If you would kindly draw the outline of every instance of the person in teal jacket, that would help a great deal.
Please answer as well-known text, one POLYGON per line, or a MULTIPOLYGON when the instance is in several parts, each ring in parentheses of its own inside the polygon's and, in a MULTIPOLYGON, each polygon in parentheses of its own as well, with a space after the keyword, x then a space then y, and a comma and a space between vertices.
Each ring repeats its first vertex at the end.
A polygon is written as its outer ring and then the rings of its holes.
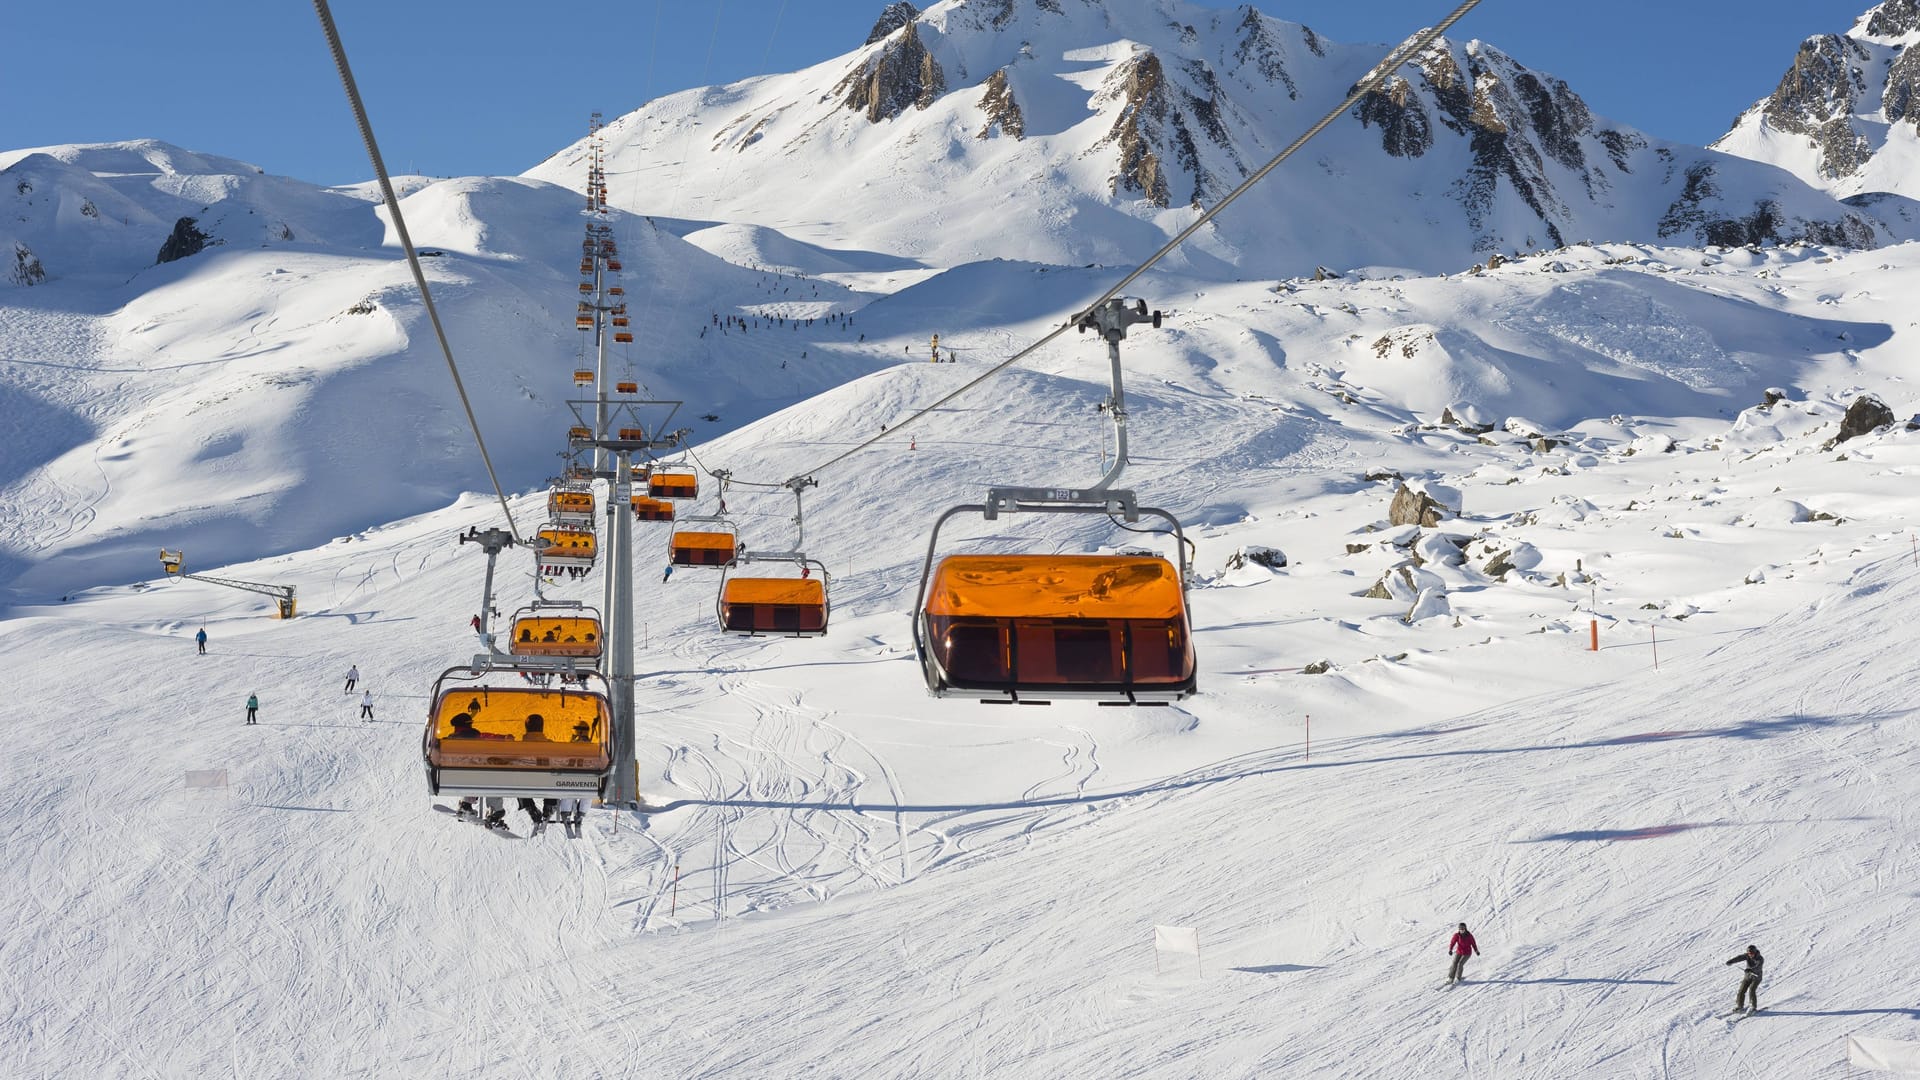
POLYGON ((257 710, 260 705, 256 694, 250 693, 246 701, 246 724, 253 725, 257 723, 257 710))

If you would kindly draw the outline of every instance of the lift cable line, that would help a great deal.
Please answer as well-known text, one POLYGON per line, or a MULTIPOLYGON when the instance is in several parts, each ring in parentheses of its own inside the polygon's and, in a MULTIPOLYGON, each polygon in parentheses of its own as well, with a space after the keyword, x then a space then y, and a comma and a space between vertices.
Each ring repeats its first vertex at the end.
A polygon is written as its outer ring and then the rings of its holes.
POLYGON ((420 260, 412 242, 347 57, 327 0, 314 0, 314 5, 393 223, 475 439, 479 453, 509 526, 516 540, 520 539, 511 510, 494 468, 436 307, 432 299, 420 260))
MULTIPOLYGON (((1085 321, 1193 235, 1347 111, 1380 86, 1403 65, 1430 46, 1481 1, 1465 0, 1441 21, 1406 40, 1355 84, 1348 96, 1279 153, 1162 246, 1155 253, 1091 303, 1046 335, 929 405, 920 408, 886 430, 801 473, 811 477, 867 449, 962 396, 1035 353, 1085 321)), ((762 483, 755 486, 779 487, 783 485, 762 483)), ((743 484, 750 482, 737 479, 732 482, 743 484)))

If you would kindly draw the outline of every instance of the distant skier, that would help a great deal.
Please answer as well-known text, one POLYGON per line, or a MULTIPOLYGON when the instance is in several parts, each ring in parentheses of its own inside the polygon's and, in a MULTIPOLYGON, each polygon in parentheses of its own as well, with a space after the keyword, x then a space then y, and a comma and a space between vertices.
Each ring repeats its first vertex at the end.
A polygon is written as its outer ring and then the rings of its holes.
POLYGON ((195 636, 198 655, 206 655, 207 650, 206 647, 208 636, 203 626, 197 632, 195 636))
POLYGON ((470 624, 473 630, 477 633, 482 632, 482 621, 480 615, 476 614, 472 618, 470 624))
POLYGON ((360 718, 369 722, 373 722, 373 702, 371 691, 367 690, 363 692, 360 708, 360 718))
POLYGON ((343 691, 344 694, 350 694, 355 687, 359 676, 357 665, 351 665, 345 677, 345 687, 343 691))
POLYGON ((1447 978, 1448 986, 1464 980, 1464 967, 1469 956, 1478 954, 1477 944, 1466 924, 1462 921, 1450 940, 1449 951, 1453 958, 1447 978))
POLYGON ((1756 945, 1749 945, 1744 952, 1726 961, 1728 966, 1745 962, 1745 969, 1736 996, 1735 1013, 1758 1011, 1757 989, 1762 980, 1764 959, 1756 945), (1743 1008, 1749 1000, 1752 1006, 1743 1008))
POLYGON ((257 723, 257 710, 260 705, 256 694, 251 693, 246 701, 246 725, 253 725, 257 723))
POLYGON ((663 584, 667 582, 673 571, 673 565, 670 563, 665 566, 662 579, 661 578, 663 584))

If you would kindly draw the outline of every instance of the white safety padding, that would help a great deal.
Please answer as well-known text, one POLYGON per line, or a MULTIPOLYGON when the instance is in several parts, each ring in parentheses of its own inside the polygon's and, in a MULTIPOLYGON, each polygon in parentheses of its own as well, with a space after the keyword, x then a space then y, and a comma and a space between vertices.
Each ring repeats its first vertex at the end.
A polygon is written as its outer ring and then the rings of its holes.
POLYGON ((1155 925, 1154 930, 1156 951, 1165 952, 1186 953, 1197 957, 1199 953, 1199 942, 1197 928, 1187 927, 1172 927, 1155 925))
POLYGON ((1193 927, 1175 927, 1156 925, 1154 929, 1154 945, 1156 953, 1156 971, 1160 971, 1160 958, 1162 954, 1172 953, 1192 955, 1195 959, 1197 971, 1200 964, 1200 950, 1198 930, 1193 927))
POLYGON ((190 789, 218 789, 228 787, 227 771, 223 769, 213 770, 191 770, 185 772, 185 786, 190 789))
POLYGON ((1872 1038, 1848 1035, 1846 1039, 1848 1061, 1850 1065, 1877 1071, 1920 1075, 1920 1042, 1872 1038))

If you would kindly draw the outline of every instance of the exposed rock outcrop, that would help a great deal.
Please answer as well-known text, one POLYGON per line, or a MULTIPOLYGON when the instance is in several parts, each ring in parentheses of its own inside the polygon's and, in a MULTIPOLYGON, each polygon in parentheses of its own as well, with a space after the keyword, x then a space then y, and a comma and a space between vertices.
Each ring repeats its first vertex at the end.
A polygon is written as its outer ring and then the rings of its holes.
POLYGON ((8 280, 14 285, 29 286, 38 284, 46 279, 46 272, 40 261, 26 245, 17 241, 14 244, 14 264, 9 269, 8 280))
POLYGON ((1403 483, 1396 492, 1389 510, 1389 522, 1395 526, 1414 525, 1433 528, 1453 512, 1426 492, 1414 490, 1403 483))
POLYGON ((998 132, 1019 141, 1024 138, 1024 118, 1010 87, 1006 68, 997 69, 985 82, 985 92, 979 104, 988 118, 975 137, 985 140, 998 132))
MULTIPOLYGON (((926 109, 946 90, 945 73, 921 40, 913 22, 909 21, 885 39, 884 47, 847 75, 835 89, 848 109, 865 114, 870 123, 880 123, 898 116, 909 108, 926 109)), ((910 5, 894 5, 912 11, 910 5)))
POLYGON ((177 220, 172 232, 160 249, 156 257, 156 263, 164 264, 197 254, 212 242, 212 238, 198 228, 196 219, 192 217, 182 217, 177 220))
POLYGON ((884 39, 902 27, 912 24, 919 18, 920 11, 910 3, 899 0, 899 2, 889 3, 877 19, 864 44, 871 45, 884 39))
POLYGON ((1858 398, 1850 405, 1841 422, 1840 429, 1829 445, 1835 445, 1869 433, 1896 422, 1895 414, 1881 399, 1869 393, 1858 398))

